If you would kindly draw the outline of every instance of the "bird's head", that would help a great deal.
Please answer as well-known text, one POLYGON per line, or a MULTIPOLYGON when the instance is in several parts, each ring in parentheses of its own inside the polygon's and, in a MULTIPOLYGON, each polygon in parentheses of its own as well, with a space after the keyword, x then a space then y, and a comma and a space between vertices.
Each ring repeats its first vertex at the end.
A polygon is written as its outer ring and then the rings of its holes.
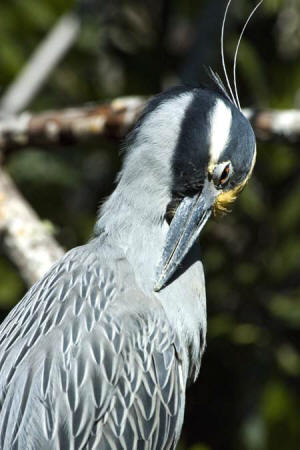
MULTIPOLYGON (((249 122, 238 108, 218 89, 196 88, 198 89, 176 89, 153 99, 145 115, 151 118, 151 134, 155 134, 156 126, 164 138, 161 142, 163 146, 170 147, 167 152, 153 145, 152 150, 152 157, 158 159, 159 155, 169 154, 169 166, 170 200, 166 206, 165 217, 169 227, 161 259, 158 265, 156 282, 154 290, 158 291, 166 285, 195 242, 208 219, 212 213, 224 212, 242 190, 250 176, 255 162, 256 148, 254 132, 249 122), (164 117, 165 123, 159 123, 164 117)), ((143 128, 150 124, 143 118, 144 124, 140 125, 137 133, 144 133, 143 128)))
MULTIPOLYGON (((241 111, 236 80, 236 65, 239 46, 247 24, 263 0, 259 1, 248 17, 240 35, 235 51, 233 69, 233 88, 230 84, 224 57, 224 30, 228 9, 232 0, 228 0, 222 24, 221 37, 221 50, 222 62, 227 88, 217 74, 209 69, 210 87, 197 88, 177 87, 154 97, 148 102, 135 127, 126 140, 128 150, 119 179, 119 189, 126 191, 126 207, 135 204, 135 219, 140 221, 149 220, 157 225, 163 221, 164 231, 168 228, 157 269, 154 291, 160 291, 171 278, 197 239, 211 214, 224 213, 244 187, 251 175, 255 163, 256 151, 255 135, 250 123, 241 111)), ((120 210, 123 204, 117 204, 120 210)), ((107 207, 108 217, 110 212, 107 207)))

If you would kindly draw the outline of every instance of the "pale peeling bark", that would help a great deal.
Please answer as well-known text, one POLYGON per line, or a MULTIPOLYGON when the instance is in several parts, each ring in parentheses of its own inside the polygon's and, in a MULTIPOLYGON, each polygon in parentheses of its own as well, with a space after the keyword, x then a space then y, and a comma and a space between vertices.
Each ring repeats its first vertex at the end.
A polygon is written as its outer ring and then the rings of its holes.
POLYGON ((27 202, 18 191, 9 175, 0 168, 0 229, 4 234, 4 243, 10 258, 18 268, 21 275, 28 285, 31 285, 42 277, 55 261, 56 261, 64 254, 64 250, 59 246, 45 225, 40 220, 36 214, 27 202))

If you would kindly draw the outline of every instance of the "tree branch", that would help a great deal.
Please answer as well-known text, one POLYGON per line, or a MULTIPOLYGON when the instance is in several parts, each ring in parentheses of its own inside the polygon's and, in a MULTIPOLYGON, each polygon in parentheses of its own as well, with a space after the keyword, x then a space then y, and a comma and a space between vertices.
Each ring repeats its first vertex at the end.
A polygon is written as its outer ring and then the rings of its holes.
POLYGON ((262 141, 282 140, 292 144, 300 143, 300 110, 275 110, 257 111, 250 109, 243 110, 245 115, 251 122, 257 138, 262 141))
MULTIPOLYGON (((145 99, 141 97, 123 97, 103 104, 51 111, 38 114, 33 114, 26 112, 18 116, 0 120, 0 150, 8 150, 12 148, 21 148, 27 146, 37 146, 48 147, 60 145, 66 146, 79 144, 91 138, 99 137, 120 138, 133 126, 145 103, 145 99)), ((245 108, 244 113, 251 122, 258 139, 264 141, 279 139, 294 143, 300 143, 300 110, 284 110, 257 111, 245 108)))
POLYGON ((39 280, 55 261, 63 255, 64 251, 56 242, 45 225, 41 222, 36 214, 27 202, 18 191, 10 177, 0 168, 0 229, 4 234, 4 244, 12 261, 15 263, 26 282, 30 285, 39 280))
POLYGON ((86 106, 56 111, 52 111, 39 114, 31 114, 26 112, 16 117, 11 117, 0 120, 0 149, 5 150, 12 148, 30 146, 43 146, 72 145, 77 144, 91 137, 104 136, 114 138, 118 138, 124 136, 128 130, 134 123, 145 102, 144 98, 138 97, 124 97, 96 106, 86 106))

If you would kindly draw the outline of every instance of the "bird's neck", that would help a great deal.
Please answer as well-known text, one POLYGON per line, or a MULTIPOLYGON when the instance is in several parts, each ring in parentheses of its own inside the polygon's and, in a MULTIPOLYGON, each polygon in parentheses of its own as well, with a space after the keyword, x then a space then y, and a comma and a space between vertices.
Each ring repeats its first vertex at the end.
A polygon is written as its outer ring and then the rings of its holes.
POLYGON ((103 206, 95 228, 96 235, 104 232, 108 237, 108 239, 112 238, 115 245, 121 247, 134 271, 138 283, 142 280, 143 289, 153 289, 155 278, 155 273, 162 251, 168 229, 168 225, 164 219, 165 210, 166 208, 165 204, 160 206, 159 196, 153 195, 153 189, 148 186, 139 184, 138 181, 132 181, 130 185, 121 179, 115 190, 103 206))
POLYGON ((179 336, 180 340, 185 348, 185 353, 192 361, 192 365, 186 370, 191 373, 196 373, 199 365, 199 355, 201 351, 201 333, 205 341, 206 327, 206 311, 205 288, 203 270, 199 255, 199 248, 193 248, 183 264, 180 271, 171 283, 159 292, 155 294, 153 290, 156 276, 156 270, 160 260, 169 227, 167 223, 163 218, 166 206, 164 204, 159 211, 160 200, 153 195, 153 189, 149 191, 149 199, 145 188, 137 198, 131 196, 131 192, 139 192, 136 185, 131 190, 122 186, 122 179, 115 191, 103 206, 101 215, 96 226, 96 233, 104 232, 111 245, 116 245, 122 249, 133 271, 137 285, 146 296, 155 296, 161 303, 171 324, 179 336), (193 357, 189 356, 192 351, 193 357))

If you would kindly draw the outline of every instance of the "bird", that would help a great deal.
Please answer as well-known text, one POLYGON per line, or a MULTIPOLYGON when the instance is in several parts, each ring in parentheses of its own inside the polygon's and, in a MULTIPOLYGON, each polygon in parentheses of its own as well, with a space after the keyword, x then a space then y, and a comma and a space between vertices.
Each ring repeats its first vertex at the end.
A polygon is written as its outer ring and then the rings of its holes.
POLYGON ((197 379, 206 342, 206 300, 204 271, 197 241, 205 224, 212 214, 223 213, 235 199, 250 178, 256 158, 256 141, 251 125, 240 109, 238 99, 230 94, 217 75, 212 70, 210 86, 172 88, 150 99, 125 143, 126 152, 114 191, 101 207, 91 240, 86 244, 68 251, 29 291, 10 313, 0 327, 0 446, 1 450, 22 449, 159 450, 176 448, 183 424, 186 386, 197 379))

